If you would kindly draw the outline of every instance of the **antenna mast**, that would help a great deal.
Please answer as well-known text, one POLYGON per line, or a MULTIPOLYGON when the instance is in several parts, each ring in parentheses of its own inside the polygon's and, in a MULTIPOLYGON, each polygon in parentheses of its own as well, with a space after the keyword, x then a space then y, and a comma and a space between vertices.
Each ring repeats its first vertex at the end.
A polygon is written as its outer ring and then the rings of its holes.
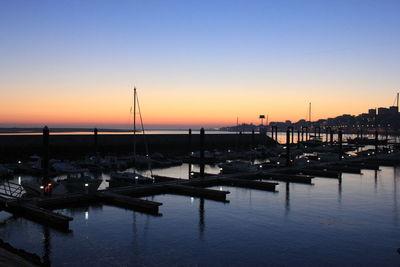
POLYGON ((133 122, 133 131, 134 141, 133 139, 134 143, 134 157, 136 157, 136 87, 134 87, 134 105, 133 122))

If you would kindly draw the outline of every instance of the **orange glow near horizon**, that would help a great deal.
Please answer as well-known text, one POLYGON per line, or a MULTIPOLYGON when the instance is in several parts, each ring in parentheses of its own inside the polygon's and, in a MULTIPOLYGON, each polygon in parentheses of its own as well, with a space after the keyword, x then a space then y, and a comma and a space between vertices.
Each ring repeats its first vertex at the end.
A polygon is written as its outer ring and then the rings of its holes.
MULTIPOLYGON (((156 88, 148 91, 138 89, 139 99, 142 111, 145 127, 151 127, 155 125, 170 126, 182 126, 191 125, 209 127, 217 127, 235 125, 237 116, 240 123, 249 123, 260 124, 258 117, 261 113, 269 116, 269 122, 290 120, 294 122, 307 117, 308 113, 308 99, 302 99, 301 89, 297 92, 290 89, 278 90, 271 95, 271 90, 254 89, 250 94, 245 88, 236 87, 232 89, 210 88, 204 91, 200 86, 192 90, 156 88)), ((132 90, 104 88, 95 90, 84 89, 70 91, 62 90, 49 92, 49 90, 33 91, 23 96, 10 94, 5 96, 6 100, 0 108, 1 124, 10 126, 29 125, 65 125, 69 127, 81 127, 104 126, 115 127, 122 126, 127 127, 132 124, 132 115, 130 109, 132 102, 132 90)), ((379 99, 375 97, 365 98, 361 101, 354 101, 359 97, 350 95, 346 98, 335 94, 330 95, 324 92, 313 92, 312 107, 312 121, 345 114, 357 115, 379 105, 379 100, 385 107, 386 96, 379 99)))

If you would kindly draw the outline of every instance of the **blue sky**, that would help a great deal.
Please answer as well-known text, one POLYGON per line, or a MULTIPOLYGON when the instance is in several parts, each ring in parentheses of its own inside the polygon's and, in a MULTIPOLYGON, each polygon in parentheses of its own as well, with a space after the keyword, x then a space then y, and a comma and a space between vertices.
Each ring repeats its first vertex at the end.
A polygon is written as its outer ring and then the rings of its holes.
MULTIPOLYGON (((11 103, 27 95, 32 103, 36 97, 59 103, 63 107, 77 95, 87 98, 98 96, 98 103, 81 103, 92 108, 107 104, 100 101, 116 94, 125 96, 115 100, 118 105, 127 105, 123 100, 128 97, 123 92, 135 84, 143 89, 142 94, 149 104, 156 97, 167 97, 169 106, 176 106, 176 112, 168 113, 170 108, 156 101, 156 107, 146 104, 151 123, 162 125, 155 114, 165 113, 176 124, 187 124, 187 118, 178 116, 188 108, 181 103, 189 98, 193 103, 193 114, 200 112, 205 105, 209 105, 203 120, 197 118, 196 123, 213 125, 235 120, 237 115, 251 121, 259 113, 269 113, 278 120, 302 118, 309 100, 315 103, 318 118, 348 113, 359 113, 370 107, 390 104, 399 88, 400 52, 400 1, 152 1, 2 1, 0 3, 0 87, 6 102, 11 103), (207 101, 207 96, 224 100, 219 113, 215 108, 216 100, 207 101), (242 105, 242 101, 253 102, 255 105, 242 105), (216 119, 210 116, 217 113, 222 115, 216 119), (255 95, 266 102, 256 101, 255 95), (284 98, 286 103, 275 105, 284 98)), ((21 111, 27 104, 22 101, 14 109, 4 106, 0 110, 0 115, 13 118, 18 125, 20 116, 30 117, 21 111)), ((54 121, 38 113, 31 121, 39 124, 54 121)), ((74 124, 73 118, 77 114, 61 114, 68 124, 74 124)), ((95 123, 113 124, 116 118, 109 119, 95 123)), ((42 107, 29 104, 30 109, 42 107)), ((89 113, 87 123, 91 123, 89 113)))

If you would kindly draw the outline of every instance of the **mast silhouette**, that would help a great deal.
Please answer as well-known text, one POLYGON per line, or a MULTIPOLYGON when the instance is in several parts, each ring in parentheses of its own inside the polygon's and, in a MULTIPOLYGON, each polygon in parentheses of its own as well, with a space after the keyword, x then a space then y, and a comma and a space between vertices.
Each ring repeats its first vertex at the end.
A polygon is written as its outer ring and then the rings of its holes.
MULTIPOLYGON (((136 87, 134 87, 134 104, 133 121, 133 138, 134 148, 133 152, 134 156, 134 161, 136 161, 136 87)), ((136 172, 135 168, 134 171, 135 172, 136 172)))

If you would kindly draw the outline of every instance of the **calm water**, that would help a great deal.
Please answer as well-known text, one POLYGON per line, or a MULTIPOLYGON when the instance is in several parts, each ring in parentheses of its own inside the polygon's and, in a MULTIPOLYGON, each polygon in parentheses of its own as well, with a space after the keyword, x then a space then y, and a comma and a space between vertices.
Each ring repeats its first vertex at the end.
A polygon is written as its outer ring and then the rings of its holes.
MULTIPOLYGON (((397 199, 400 181, 400 169, 382 167, 379 172, 364 170, 363 175, 345 174, 341 183, 336 179, 318 178, 313 180, 314 185, 280 183, 277 193, 228 187, 214 187, 216 190, 230 190, 229 204, 182 196, 162 195, 146 198, 164 203, 160 209, 162 216, 157 217, 109 206, 87 207, 59 211, 75 218, 70 225, 72 232, 66 234, 20 218, 14 218, 4 212, 0 212, 0 237, 14 246, 35 253, 49 260, 53 266, 162 266, 229 266, 302 265, 323 266, 332 265, 399 266, 400 256, 395 250, 400 246, 400 231, 397 199)), ((174 171, 169 168, 169 173, 180 173, 174 171)))

